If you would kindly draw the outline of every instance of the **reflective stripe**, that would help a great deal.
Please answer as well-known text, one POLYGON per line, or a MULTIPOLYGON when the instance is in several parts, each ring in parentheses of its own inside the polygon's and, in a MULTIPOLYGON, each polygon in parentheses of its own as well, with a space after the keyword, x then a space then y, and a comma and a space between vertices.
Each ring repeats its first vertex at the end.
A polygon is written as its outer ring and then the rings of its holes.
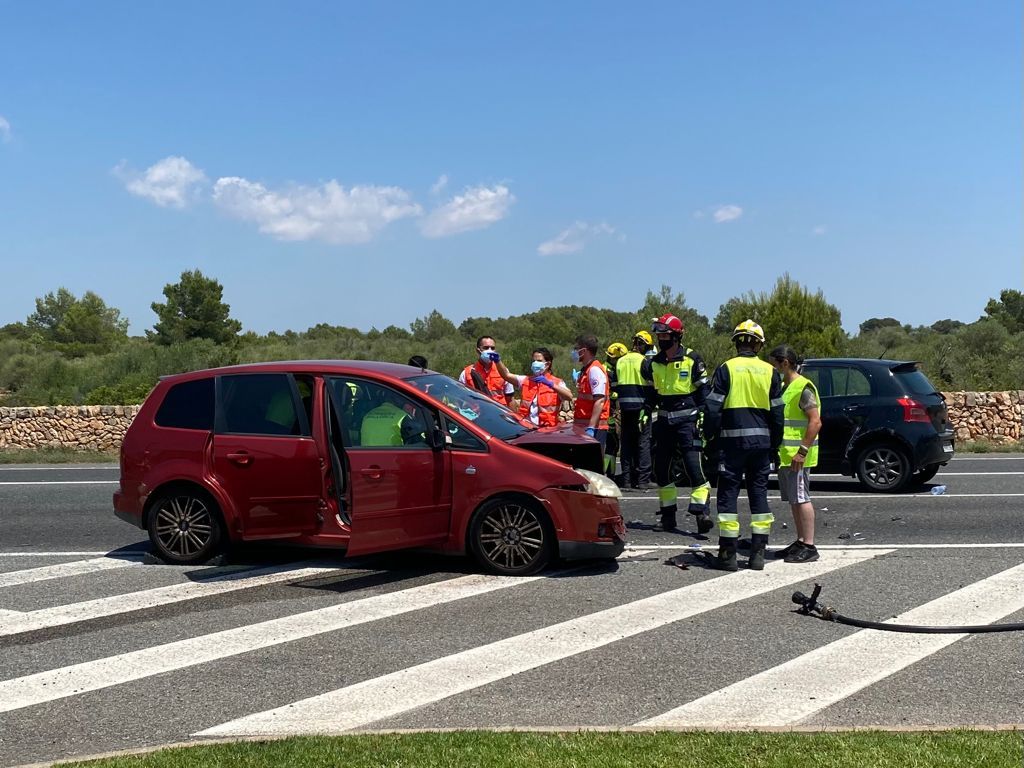
POLYGON ((678 491, 676 485, 671 485, 667 486, 659 487, 658 493, 660 506, 663 507, 671 506, 676 503, 678 496, 678 491))
POLYGON ((642 397, 623 397, 621 396, 617 398, 620 405, 643 405, 646 399, 642 397))
POLYGON ((781 398, 770 399, 770 407, 776 407, 784 404, 785 400, 781 398))
POLYGON ((725 395, 717 393, 711 393, 707 395, 706 400, 709 401, 720 402, 724 402, 725 398, 725 395))
MULTIPOLYGON (((783 439, 782 444, 784 446, 790 446, 799 447, 803 445, 802 440, 798 439, 783 439)), ((817 446, 818 442, 817 437, 813 443, 811 447, 817 446)))
POLYGON ((706 483, 700 486, 694 487, 691 491, 690 497, 691 503, 696 503, 702 505, 707 503, 710 493, 710 483, 706 483))
POLYGON ((722 430, 720 434, 723 437, 737 437, 760 436, 765 436, 770 437, 770 430, 766 428, 744 428, 742 429, 732 429, 722 430))
POLYGON ((727 538, 738 538, 740 527, 738 514, 726 513, 719 513, 717 517, 720 537, 727 538))
POLYGON ((701 410, 697 408, 689 409, 673 411, 662 410, 658 410, 659 417, 667 418, 674 417, 688 417, 697 415, 701 410))
POLYGON ((784 419, 784 426, 788 427, 792 427, 802 429, 806 427, 808 423, 807 419, 784 419))
POLYGON ((751 522, 767 522, 769 523, 774 522, 774 517, 773 513, 757 513, 751 514, 751 522))

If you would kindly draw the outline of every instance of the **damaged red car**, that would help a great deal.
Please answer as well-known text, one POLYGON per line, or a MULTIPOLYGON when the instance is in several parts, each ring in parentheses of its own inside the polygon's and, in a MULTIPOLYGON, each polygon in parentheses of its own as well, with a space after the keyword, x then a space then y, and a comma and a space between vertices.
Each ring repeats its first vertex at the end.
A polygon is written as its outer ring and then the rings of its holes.
POLYGON ((503 406, 441 374, 397 364, 357 361, 309 361, 244 365, 169 376, 160 380, 129 428, 122 444, 120 486, 113 498, 115 515, 147 531, 158 556, 171 563, 190 564, 208 561, 232 541, 287 540, 292 544, 343 548, 350 556, 416 546, 469 555, 486 571, 509 575, 535 574, 556 559, 613 558, 623 552, 625 532, 616 485, 601 474, 601 446, 569 425, 537 429, 503 406))

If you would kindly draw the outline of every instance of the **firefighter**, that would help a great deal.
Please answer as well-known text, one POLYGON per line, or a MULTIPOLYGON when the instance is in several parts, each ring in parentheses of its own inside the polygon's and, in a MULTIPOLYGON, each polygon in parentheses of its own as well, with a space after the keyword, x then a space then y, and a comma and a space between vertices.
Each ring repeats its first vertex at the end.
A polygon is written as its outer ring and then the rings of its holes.
POLYGON ((698 421, 704 405, 708 382, 705 363, 695 351, 680 345, 684 329, 682 321, 671 313, 653 319, 652 332, 657 338, 659 353, 642 364, 641 373, 646 389, 648 407, 657 408, 653 429, 655 479, 659 487, 660 525, 662 530, 670 531, 676 528, 678 486, 689 485, 691 490, 687 512, 695 515, 699 534, 707 533, 714 526, 707 512, 710 486, 703 472, 701 454, 703 445, 698 421), (673 459, 678 452, 684 473, 673 473, 673 459))
POLYGON ((610 409, 608 423, 608 435, 605 450, 605 461, 604 468, 606 476, 622 485, 616 471, 616 465, 620 444, 620 411, 616 386, 617 379, 616 369, 617 361, 629 352, 622 342, 614 342, 607 347, 605 363, 610 392, 610 409))
POLYGON ((634 489, 646 490, 655 486, 651 482, 651 426, 649 410, 645 406, 644 385, 641 370, 645 359, 644 352, 654 345, 649 331, 640 330, 632 338, 632 351, 618 358, 615 369, 616 375, 615 393, 619 411, 619 418, 622 483, 634 489))
POLYGON ((756 356, 766 343, 762 328, 751 319, 737 325, 732 335, 737 355, 719 366, 715 372, 707 402, 705 433, 715 437, 721 449, 718 481, 717 502, 719 533, 719 549, 715 567, 729 571, 738 571, 736 551, 739 534, 737 500, 741 484, 745 478, 751 515, 751 545, 748 567, 755 570, 762 570, 773 517, 768 504, 767 489, 772 457, 782 442, 784 419, 781 377, 773 366, 756 356))

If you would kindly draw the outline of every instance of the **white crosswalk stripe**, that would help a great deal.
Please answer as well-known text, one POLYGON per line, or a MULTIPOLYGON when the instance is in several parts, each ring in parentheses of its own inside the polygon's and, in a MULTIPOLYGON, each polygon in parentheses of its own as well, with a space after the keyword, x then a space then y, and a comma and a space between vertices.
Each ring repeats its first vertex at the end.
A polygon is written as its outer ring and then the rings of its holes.
POLYGON ((0 637, 13 635, 147 609, 152 607, 209 597, 226 593, 332 573, 338 568, 311 567, 299 568, 294 565, 249 570, 221 575, 200 581, 189 582, 27 612, 0 625, 0 637))
MULTIPOLYGON (((909 634, 871 630, 861 631, 638 724, 642 726, 744 727, 796 725, 803 722, 824 709, 962 639, 964 634, 909 634)), ((901 624, 967 626, 993 623, 1024 608, 1024 567, 1023 563, 925 604, 888 621, 901 624)))
POLYGON ((136 565, 134 561, 105 557, 85 560, 2 573, 0 573, 0 588, 42 581, 122 568, 127 566, 136 565))
POLYGON ((305 733, 338 733, 361 727, 552 662, 582 653, 674 622, 885 554, 888 550, 866 550, 839 555, 798 570, 777 561, 763 572, 744 571, 694 584, 486 645, 274 709, 242 718, 202 731, 201 736, 258 735, 305 733))

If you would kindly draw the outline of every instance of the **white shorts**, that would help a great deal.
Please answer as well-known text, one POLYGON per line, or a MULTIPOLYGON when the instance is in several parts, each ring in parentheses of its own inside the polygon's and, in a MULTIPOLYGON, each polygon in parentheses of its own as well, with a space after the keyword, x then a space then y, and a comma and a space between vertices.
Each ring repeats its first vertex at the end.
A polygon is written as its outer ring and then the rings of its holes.
POLYGON ((810 481, 810 474, 807 468, 796 470, 791 467, 780 467, 778 471, 779 486, 782 500, 786 501, 792 504, 800 504, 810 502, 811 498, 809 491, 810 481))

